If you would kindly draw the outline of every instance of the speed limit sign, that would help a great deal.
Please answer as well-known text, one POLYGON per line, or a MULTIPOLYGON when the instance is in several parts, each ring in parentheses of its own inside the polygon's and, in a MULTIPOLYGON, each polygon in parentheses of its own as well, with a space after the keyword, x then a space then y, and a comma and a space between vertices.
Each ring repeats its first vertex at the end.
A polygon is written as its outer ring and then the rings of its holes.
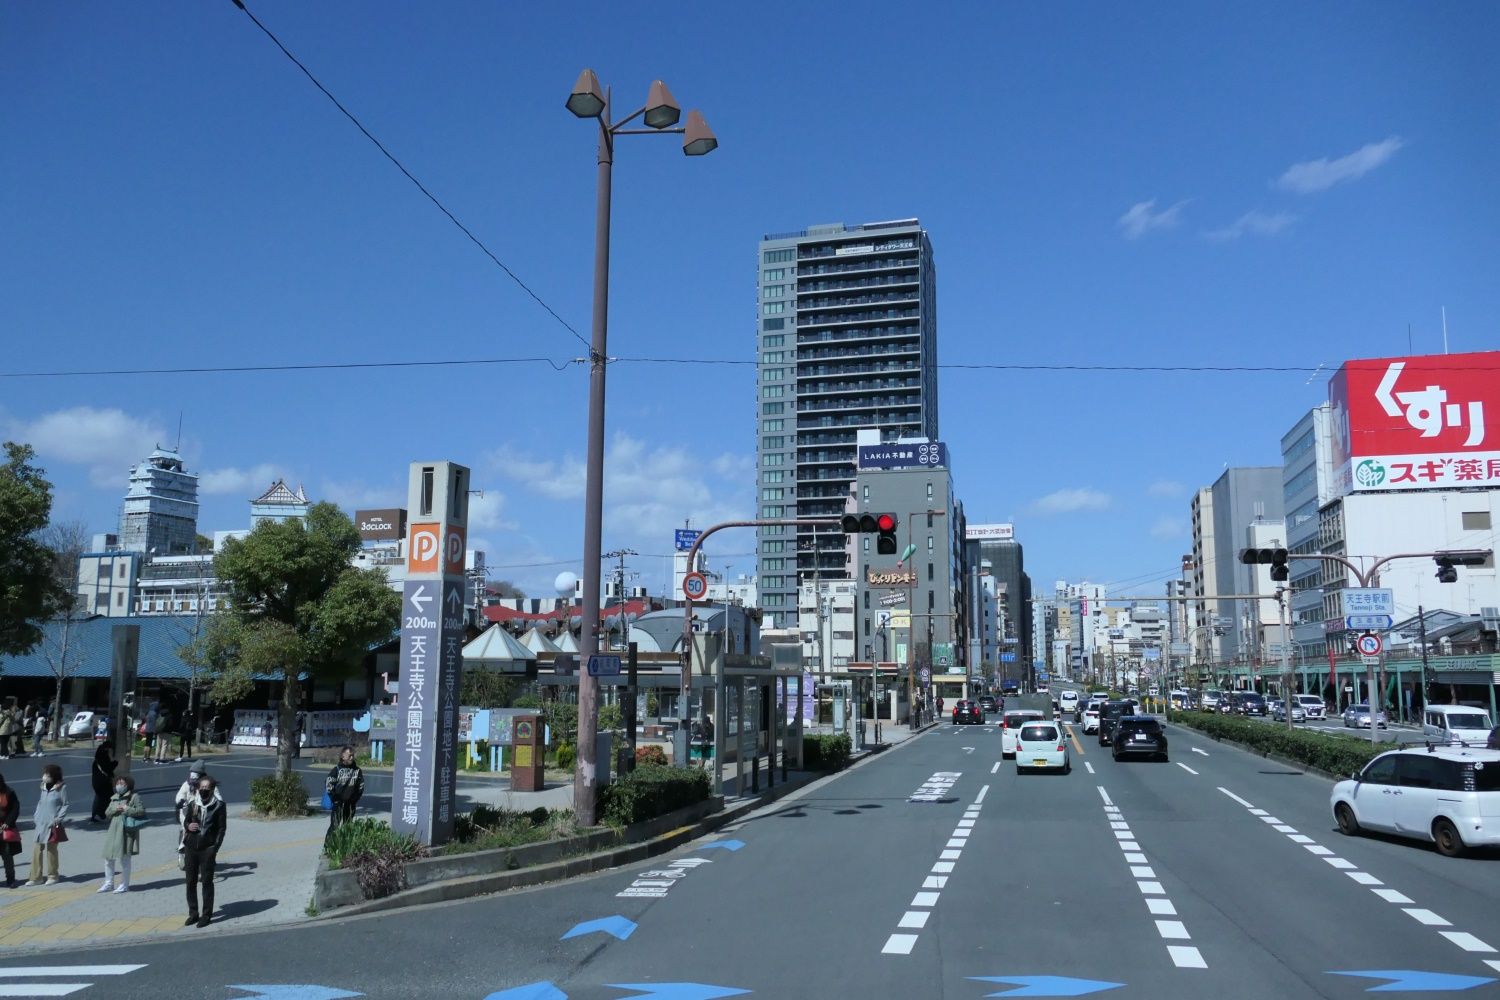
POLYGON ((1358 638, 1357 645, 1359 650, 1362 655, 1369 657, 1379 656, 1383 648, 1383 644, 1379 635, 1374 633, 1365 633, 1358 638))
POLYGON ((703 573, 693 572, 685 575, 683 581, 683 592, 686 598, 691 601, 701 600, 706 594, 708 587, 707 580, 703 573))

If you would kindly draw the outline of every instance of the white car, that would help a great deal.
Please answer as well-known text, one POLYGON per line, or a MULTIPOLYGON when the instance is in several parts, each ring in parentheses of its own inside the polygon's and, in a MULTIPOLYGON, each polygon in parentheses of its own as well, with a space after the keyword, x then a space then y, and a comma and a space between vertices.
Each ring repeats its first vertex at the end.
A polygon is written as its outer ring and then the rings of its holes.
POLYGON ((1063 690, 1059 696, 1059 711, 1071 713, 1076 715, 1079 709, 1079 705, 1080 701, 1078 692, 1073 690, 1063 690))
POLYGON ((1428 739, 1440 742, 1482 745, 1487 742, 1492 725, 1489 715, 1484 710, 1461 705, 1439 705, 1429 704, 1424 711, 1423 724, 1423 734, 1428 739))
POLYGON ((1215 690, 1208 690, 1203 692, 1200 701, 1201 707, 1204 712, 1218 712, 1221 704, 1224 699, 1222 692, 1215 690))
POLYGON ((1303 694, 1296 696, 1296 702, 1302 706, 1306 719, 1324 719, 1326 715, 1326 707, 1322 699, 1315 695, 1303 694))
POLYGON ((1016 768, 1018 774, 1033 770, 1047 769, 1060 771, 1064 774, 1070 773, 1071 767, 1066 738, 1058 724, 1047 720, 1028 721, 1019 728, 1016 743, 1016 768))
POLYGON ((1084 734, 1096 733, 1099 727, 1100 711, 1098 702, 1090 702, 1084 710, 1082 718, 1084 734))
POLYGON ((1009 758, 1015 756, 1019 732, 1025 723, 1044 720, 1043 712, 1033 710, 1010 710, 1003 714, 1001 722, 1002 748, 1002 757, 1009 758))
POLYGON ((68 739, 90 739, 94 737, 97 725, 105 718, 105 713, 92 710, 79 710, 66 726, 66 735, 68 739))
POLYGON ((1331 794, 1331 808, 1342 833, 1352 835, 1366 829, 1433 842, 1440 854, 1456 857, 1470 847, 1500 845, 1500 751, 1478 748, 1439 746, 1428 749, 1402 749, 1377 756, 1357 775, 1337 783, 1331 794))

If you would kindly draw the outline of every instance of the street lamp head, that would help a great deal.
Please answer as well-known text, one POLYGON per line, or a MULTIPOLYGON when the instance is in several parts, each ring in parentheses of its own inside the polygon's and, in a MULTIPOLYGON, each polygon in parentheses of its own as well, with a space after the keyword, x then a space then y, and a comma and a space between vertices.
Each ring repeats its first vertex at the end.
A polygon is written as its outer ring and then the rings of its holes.
POLYGON ((586 68, 580 73, 565 106, 576 116, 582 118, 598 118, 605 110, 605 100, 598 80, 593 70, 586 68))
POLYGON ((694 110, 689 112, 685 128, 683 150, 685 155, 692 156, 705 155, 718 147, 718 140, 705 121, 701 112, 694 110))
POLYGON ((656 80, 651 84, 644 114, 644 122, 648 127, 656 129, 668 128, 676 125, 681 115, 680 107, 662 80, 656 80))

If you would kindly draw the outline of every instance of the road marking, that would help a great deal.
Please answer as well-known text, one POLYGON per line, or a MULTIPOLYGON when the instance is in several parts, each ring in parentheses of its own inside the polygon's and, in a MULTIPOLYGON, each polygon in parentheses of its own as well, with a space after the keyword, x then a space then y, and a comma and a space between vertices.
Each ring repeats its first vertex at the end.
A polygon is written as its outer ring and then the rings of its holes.
POLYGON ((1150 866, 1144 865, 1134 865, 1130 867, 1132 877, 1139 878, 1148 878, 1146 879, 1156 878, 1156 874, 1150 866))
POLYGON ((1267 811, 1259 808, 1252 808, 1248 811, 1253 815, 1264 817, 1268 815, 1267 811))
POLYGON ((930 870, 934 873, 941 874, 947 874, 952 872, 955 867, 954 863, 950 861, 939 861, 934 863, 930 870))
POLYGON ((994 774, 998 772, 1000 766, 1000 762, 996 761, 992 766, 990 773, 994 774))
POLYGON ((972 828, 975 824, 976 820, 965 818, 958 821, 958 828, 972 828))
POLYGON ((1191 747, 1192 752, 1194 752, 1204 756, 1209 756, 1209 753, 1196 747, 1191 747))
POLYGON ((1315 843, 1304 845, 1304 849, 1313 854, 1320 857, 1328 857, 1333 855, 1332 850, 1315 843))
POLYGON ((1182 762, 1176 762, 1178 766, 1194 776, 1200 773, 1182 762))
POLYGON ((1086 769, 1089 774, 1093 774, 1096 773, 1093 765, 1089 762, 1085 761, 1084 764, 1086 769))
POLYGON ((1190 946, 1168 946, 1168 952, 1175 965, 1180 968, 1199 968, 1206 969, 1207 965, 1197 947, 1190 946))
POLYGON ((1156 920, 1155 924, 1161 937, 1165 939, 1190 940, 1190 935, 1182 921, 1169 920, 1156 920))
POLYGON ((890 954, 909 955, 917 940, 918 936, 913 934, 891 934, 882 950, 882 954, 890 954))
POLYGON ((1361 871, 1347 872, 1351 879, 1362 885, 1369 886, 1377 886, 1384 885, 1382 881, 1370 874, 1361 871))
POLYGON ((1066 726, 1068 735, 1074 747, 1080 756, 1087 756, 1072 726, 1066 726))
POLYGON ((1131 840, 1135 839, 1133 834, 1127 829, 1121 830, 1113 830, 1112 832, 1117 840, 1131 840))
POLYGON ((980 790, 974 801, 975 806, 982 803, 990 787, 987 783, 980 790))
POLYGON ((1146 900, 1149 912, 1154 915, 1176 915, 1177 912, 1173 903, 1168 898, 1161 898, 1151 897, 1146 900))
POLYGON ((1110 826, 1112 830, 1128 830, 1129 828, 1128 824, 1122 821, 1111 821, 1110 826))
POLYGON ((975 751, 976 747, 966 747, 968 746, 962 748, 965 752, 971 754, 975 751))
POLYGON ((949 850, 945 849, 940 854, 940 859, 946 861, 957 861, 961 856, 961 850, 949 850))
POLYGON ((1138 886, 1142 894, 1147 895, 1165 895, 1164 889, 1159 881, 1139 881, 1138 886))
POLYGON ((933 891, 925 891, 916 893, 910 905, 913 907, 932 907, 936 905, 939 899, 941 893, 933 891))
POLYGON ((930 910, 909 910, 902 917, 898 923, 898 927, 905 929, 920 929, 924 928, 931 914, 930 910))
POLYGON ((1450 922, 1428 909, 1411 907, 1402 910, 1420 923, 1429 926, 1452 926, 1450 922))
POLYGON ((1147 859, 1144 853, 1132 853, 1126 852, 1125 857, 1126 863, 1139 864, 1145 864, 1147 859))
POLYGON ((1387 902, 1395 904, 1413 904, 1414 900, 1399 891, 1387 888, 1376 888, 1371 890, 1378 896, 1387 902))
POLYGON ((936 802, 947 796, 961 776, 963 772, 954 772, 940 771, 933 774, 908 798, 908 802, 936 802))
POLYGON ((965 840, 954 838, 956 839, 950 839, 945 846, 950 849, 955 849, 953 848, 961 849, 965 844, 965 840))
POLYGON ((961 840, 970 836, 974 832, 970 829, 957 829, 950 834, 952 838, 961 840))
POLYGON ((1500 960, 1486 960, 1486 964, 1493 969, 1500 972, 1500 960))
POLYGON ((1309 845, 1315 843, 1311 837, 1298 833, 1288 835, 1288 839, 1295 843, 1303 845, 1309 845))
POLYGON ((941 889, 946 888, 947 876, 939 875, 930 875, 925 878, 923 885, 923 889, 941 889))
POLYGON ((1340 857, 1326 857, 1323 859, 1333 867, 1340 870, 1352 870, 1356 868, 1354 864, 1340 857))
POLYGON ((1466 951, 1473 952, 1494 952, 1495 949, 1473 935, 1466 932, 1446 931, 1438 932, 1466 951))
POLYGON ((1277 831, 1286 834, 1294 834, 1298 833, 1297 829, 1286 824, 1278 824, 1273 826, 1277 831))
POLYGON ((1130 852, 1140 851, 1139 842, 1133 841, 1127 841, 1119 842, 1119 846, 1125 851, 1130 852))
POLYGON ((8 967, 0 969, 0 978, 38 978, 68 976, 86 977, 123 975, 147 967, 143 964, 130 964, 124 965, 8 967))
POLYGON ((1221 786, 1217 787, 1219 791, 1238 803, 1247 808, 1255 808, 1250 803, 1221 786))
POLYGON ((1097 790, 1106 806, 1113 805, 1112 800, 1106 790, 1103 786, 1096 786, 1097 790))

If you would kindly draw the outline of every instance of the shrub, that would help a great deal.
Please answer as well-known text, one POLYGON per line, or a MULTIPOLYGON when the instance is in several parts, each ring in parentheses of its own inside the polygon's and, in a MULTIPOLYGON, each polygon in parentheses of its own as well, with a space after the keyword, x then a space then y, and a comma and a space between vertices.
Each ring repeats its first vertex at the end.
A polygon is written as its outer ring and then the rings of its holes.
POLYGON ((662 816, 675 810, 706 800, 711 792, 708 773, 702 769, 655 766, 643 766, 601 789, 599 814, 605 823, 617 828, 662 816))
POLYGON ((386 822, 370 817, 359 817, 337 827, 328 835, 323 852, 332 868, 348 867, 348 859, 366 851, 373 851, 390 844, 398 844, 410 838, 396 834, 386 822))
POLYGON ((577 833, 577 824, 570 809, 552 810, 541 808, 518 812, 490 806, 478 806, 470 813, 458 815, 455 819, 454 840, 443 848, 443 853, 462 853, 468 851, 515 847, 533 843, 570 837, 577 833))
POLYGON ((1283 725, 1270 725, 1232 716, 1194 711, 1175 712, 1172 721, 1202 732, 1218 740, 1232 740, 1263 754, 1273 754, 1339 776, 1361 768, 1378 754, 1390 749, 1389 745, 1372 745, 1366 740, 1299 729, 1287 730, 1283 725))
POLYGON ((345 857, 345 865, 355 872, 364 898, 373 900, 387 896, 407 888, 407 863, 423 856, 424 850, 413 838, 398 836, 392 833, 390 839, 345 857))
POLYGON ((852 747, 849 734, 818 734, 804 736, 803 741, 804 767, 809 770, 838 771, 847 766, 852 747))
POLYGON ((663 748, 653 745, 636 747, 635 756, 637 766, 666 766, 670 763, 663 748))
POLYGON ((255 812, 270 816, 302 816, 307 814, 308 792, 299 775, 294 771, 283 776, 263 775, 252 779, 250 794, 251 807, 255 812))
POLYGON ((556 753, 556 765, 559 770, 572 770, 576 763, 576 749, 571 743, 563 743, 558 746, 556 753))

